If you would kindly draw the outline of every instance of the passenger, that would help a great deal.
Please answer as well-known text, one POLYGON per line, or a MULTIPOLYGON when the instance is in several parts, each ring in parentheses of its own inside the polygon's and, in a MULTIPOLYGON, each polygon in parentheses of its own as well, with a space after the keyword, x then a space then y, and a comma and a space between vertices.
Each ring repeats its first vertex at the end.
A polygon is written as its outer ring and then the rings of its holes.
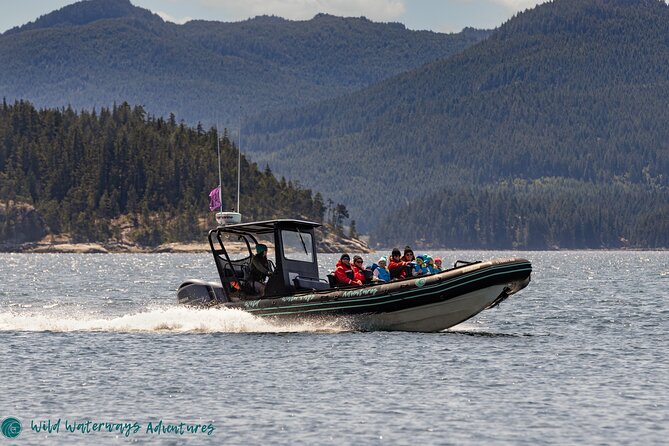
POLYGON ((401 259, 403 262, 407 263, 411 263, 415 262, 415 256, 413 251, 410 246, 406 245, 404 249, 404 254, 401 259))
POLYGON ((352 265, 354 273, 354 278, 361 281, 363 283, 368 283, 367 277, 371 279, 372 275, 371 269, 367 272, 364 266, 364 262, 362 257, 356 254, 353 259, 353 265, 352 265))
POLYGON ((387 266, 387 258, 384 256, 378 260, 377 264, 378 266, 373 271, 374 278, 376 281, 387 282, 391 281, 390 271, 387 266))
POLYGON ((350 256, 347 254, 342 254, 339 261, 336 266, 335 275, 336 280, 338 285, 362 285, 362 280, 361 280, 355 276, 355 272, 350 263, 350 256))
POLYGON ((426 264, 429 274, 435 274, 441 271, 436 265, 433 258, 431 256, 427 255, 425 257, 426 260, 426 264))
POLYGON ((251 283, 255 292, 260 296, 264 296, 266 283, 267 278, 272 274, 267 257, 267 246, 263 244, 256 244, 256 254, 252 257, 250 265, 250 275, 251 283))
POLYGON ((439 272, 443 271, 442 264, 442 259, 438 257, 435 257, 434 259, 435 265, 439 272))
POLYGON ((418 255, 416 258, 416 263, 413 270, 413 275, 416 276, 425 275, 429 274, 429 271, 425 262, 425 256, 423 255, 418 255))
POLYGON ((408 264, 401 260, 402 254, 398 248, 394 248, 392 252, 388 268, 390 272, 391 279, 402 279, 407 276, 406 265, 408 264))

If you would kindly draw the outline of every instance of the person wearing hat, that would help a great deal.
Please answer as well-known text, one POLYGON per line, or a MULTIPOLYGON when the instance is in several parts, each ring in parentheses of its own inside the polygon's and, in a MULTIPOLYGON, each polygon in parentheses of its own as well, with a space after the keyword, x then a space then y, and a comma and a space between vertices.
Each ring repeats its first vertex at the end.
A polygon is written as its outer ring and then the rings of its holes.
POLYGON ((442 267, 442 259, 438 257, 435 257, 434 259, 435 265, 438 271, 440 272, 443 270, 442 267))
POLYGON ((350 257, 348 253, 343 253, 336 265, 335 273, 334 274, 338 285, 362 285, 363 278, 360 273, 356 273, 352 266, 350 262, 350 257))
POLYGON ((377 268, 375 268, 373 272, 373 276, 376 281, 389 282, 390 280, 390 272, 387 266, 387 258, 384 256, 378 260, 377 264, 377 268))
POLYGON ((441 271, 436 265, 433 258, 431 256, 427 255, 426 254, 425 259, 427 268, 429 272, 429 274, 435 274, 441 271))
POLYGON ((415 261, 415 256, 413 251, 410 246, 406 245, 404 249, 404 253, 402 257, 401 258, 402 261, 406 263, 410 263, 415 261))
POLYGON ((365 268, 363 259, 360 255, 356 255, 353 257, 352 266, 353 270, 355 279, 360 280, 363 285, 366 281, 366 274, 369 274, 369 280, 372 276, 371 268, 365 268), (369 273, 365 272, 369 269, 369 273))
POLYGON ((264 296, 267 277, 268 278, 271 274, 269 263, 267 256, 267 246, 263 244, 256 244, 256 254, 252 257, 250 265, 250 276, 251 282, 256 293, 260 296, 264 296))
POLYGON ((425 255, 418 255, 416 258, 416 262, 414 266, 413 275, 416 276, 422 275, 426 275, 429 273, 426 262, 425 261, 425 255))

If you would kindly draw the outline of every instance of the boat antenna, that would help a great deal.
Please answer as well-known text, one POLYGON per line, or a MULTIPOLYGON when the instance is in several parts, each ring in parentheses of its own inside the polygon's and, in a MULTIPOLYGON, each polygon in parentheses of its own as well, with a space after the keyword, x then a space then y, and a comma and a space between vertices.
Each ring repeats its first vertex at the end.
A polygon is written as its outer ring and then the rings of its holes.
POLYGON ((219 125, 217 121, 216 128, 217 149, 218 155, 218 163, 219 185, 219 196, 220 208, 220 212, 223 212, 222 188, 221 163, 220 139, 220 138, 218 130, 219 125))
POLYGON ((240 212, 240 189, 241 167, 241 127, 242 129, 241 122, 241 114, 240 112, 239 129, 239 133, 238 156, 238 170, 237 193, 237 206, 236 210, 239 214, 240 212))
MULTIPOLYGON (((217 120, 216 127, 217 148, 218 154, 219 186, 220 211, 216 213, 216 218, 217 224, 221 227, 231 224, 236 224, 241 223, 241 214, 238 212, 223 212, 222 187, 221 158, 219 127, 219 123, 217 120)), ((239 209, 239 184, 240 178, 239 169, 241 157, 238 163, 238 186, 237 209, 239 209)))

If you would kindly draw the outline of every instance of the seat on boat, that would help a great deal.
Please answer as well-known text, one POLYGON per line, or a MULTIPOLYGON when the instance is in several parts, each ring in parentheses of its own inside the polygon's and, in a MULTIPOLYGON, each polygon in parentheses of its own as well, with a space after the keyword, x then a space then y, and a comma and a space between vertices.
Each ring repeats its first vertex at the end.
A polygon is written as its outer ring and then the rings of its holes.
POLYGON ((372 282, 373 275, 373 271, 370 269, 362 269, 361 272, 364 278, 363 282, 364 284, 368 284, 372 282))
POLYGON ((286 291, 286 286, 284 283, 283 274, 279 267, 269 276, 266 284, 265 291, 265 297, 269 297, 284 294, 286 291))
POLYGON ((225 265, 223 269, 223 283, 228 286, 228 291, 234 291, 234 289, 242 291, 246 294, 256 294, 255 291, 251 285, 250 274, 250 266, 249 259, 247 258, 238 261, 234 261, 225 265))
POLYGON ((225 266, 224 273, 226 277, 233 277, 242 281, 245 277, 244 264, 232 264, 232 269, 229 264, 225 266))

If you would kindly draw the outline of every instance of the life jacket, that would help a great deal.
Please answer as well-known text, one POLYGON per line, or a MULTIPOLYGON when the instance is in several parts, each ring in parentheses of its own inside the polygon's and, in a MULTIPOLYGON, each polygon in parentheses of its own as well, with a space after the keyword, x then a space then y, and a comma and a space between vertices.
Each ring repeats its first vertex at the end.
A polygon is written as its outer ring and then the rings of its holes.
POLYGON ((406 263, 401 261, 397 262, 390 260, 388 265, 388 269, 390 273, 391 278, 397 279, 406 277, 406 263))
POLYGON ((373 272, 364 268, 361 268, 356 265, 353 265, 354 276, 355 280, 359 280, 363 283, 368 283, 370 282, 372 277, 373 277, 373 272))
POLYGON ((363 281, 364 277, 357 267, 355 268, 349 265, 349 266, 344 265, 341 260, 337 262, 335 272, 335 276, 339 284, 348 285, 354 280, 358 280, 363 281))
POLYGON ((429 274, 429 271, 426 265, 424 263, 422 266, 417 263, 416 263, 414 267, 415 275, 425 275, 429 274))
POLYGON ((388 282, 391 280, 391 275, 389 269, 386 267, 381 267, 377 265, 376 269, 378 278, 383 281, 388 282))

